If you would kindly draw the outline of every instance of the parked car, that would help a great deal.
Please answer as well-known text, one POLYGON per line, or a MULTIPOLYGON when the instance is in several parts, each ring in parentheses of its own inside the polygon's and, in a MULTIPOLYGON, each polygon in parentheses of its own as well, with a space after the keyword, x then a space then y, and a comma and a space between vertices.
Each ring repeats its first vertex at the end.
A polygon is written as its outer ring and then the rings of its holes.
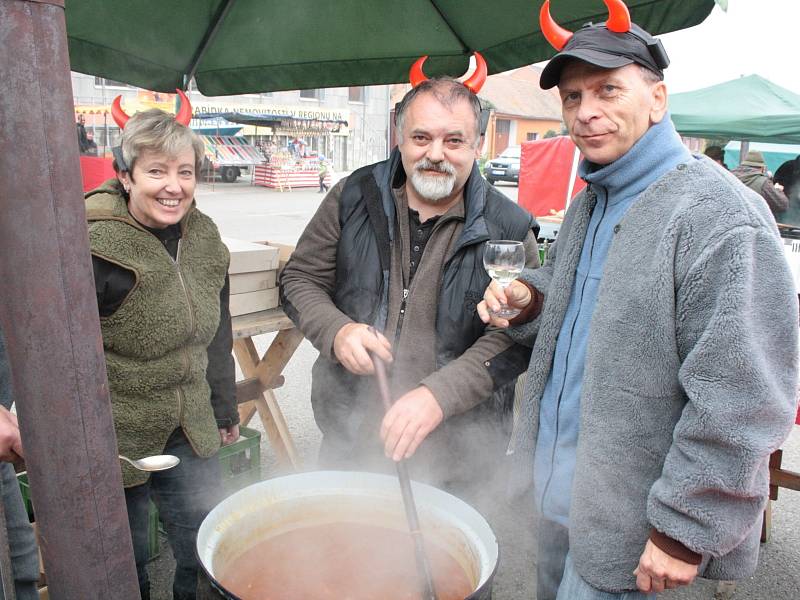
POLYGON ((519 179, 521 146, 512 146, 505 149, 498 157, 487 162, 484 169, 484 176, 489 183, 493 184, 497 181, 508 181, 518 183, 519 179))

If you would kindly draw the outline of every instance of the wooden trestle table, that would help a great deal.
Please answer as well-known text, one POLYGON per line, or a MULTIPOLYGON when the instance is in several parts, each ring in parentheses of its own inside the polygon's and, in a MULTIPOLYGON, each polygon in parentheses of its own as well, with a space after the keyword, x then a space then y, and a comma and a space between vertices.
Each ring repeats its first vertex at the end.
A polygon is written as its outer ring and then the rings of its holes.
POLYGON ((233 345, 234 355, 246 379, 237 382, 237 398, 241 425, 246 425, 258 413, 270 443, 276 454, 278 463, 281 468, 300 470, 301 462, 274 391, 284 383, 282 372, 304 337, 280 307, 269 310, 232 317, 233 345), (262 357, 260 357, 253 341, 254 336, 273 332, 278 333, 262 357))

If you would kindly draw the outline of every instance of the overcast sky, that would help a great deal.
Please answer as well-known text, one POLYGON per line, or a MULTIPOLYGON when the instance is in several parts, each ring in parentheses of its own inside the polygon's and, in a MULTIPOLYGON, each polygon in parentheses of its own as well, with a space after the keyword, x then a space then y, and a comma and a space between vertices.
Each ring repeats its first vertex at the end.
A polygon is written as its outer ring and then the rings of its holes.
POLYGON ((800 69, 796 58, 800 37, 796 34, 800 27, 800 0, 729 0, 728 10, 724 13, 717 5, 705 21, 692 28, 660 36, 672 63, 665 73, 665 79, 670 93, 685 92, 720 83, 746 75, 757 74, 800 95, 800 69))
POLYGON ((665 72, 665 80, 671 93, 688 91, 737 78, 742 75, 756 74, 800 94, 800 70, 798 66, 798 29, 800 25, 800 0, 729 0, 728 12, 724 12, 717 6, 703 23, 695 27, 661 36, 662 41, 670 57, 671 65, 665 72))

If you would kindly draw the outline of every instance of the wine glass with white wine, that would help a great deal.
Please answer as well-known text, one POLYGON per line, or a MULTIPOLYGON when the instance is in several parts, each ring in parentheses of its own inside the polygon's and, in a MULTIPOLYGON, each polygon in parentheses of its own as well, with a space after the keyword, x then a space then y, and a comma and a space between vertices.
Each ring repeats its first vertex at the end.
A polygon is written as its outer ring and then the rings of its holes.
MULTIPOLYGON (((483 259, 485 269, 492 279, 504 289, 519 276, 525 264, 525 250, 522 242, 510 240, 491 240, 486 242, 483 259)), ((500 310, 491 313, 506 319, 512 318, 520 313, 519 309, 509 307, 505 304, 501 304, 500 310)))

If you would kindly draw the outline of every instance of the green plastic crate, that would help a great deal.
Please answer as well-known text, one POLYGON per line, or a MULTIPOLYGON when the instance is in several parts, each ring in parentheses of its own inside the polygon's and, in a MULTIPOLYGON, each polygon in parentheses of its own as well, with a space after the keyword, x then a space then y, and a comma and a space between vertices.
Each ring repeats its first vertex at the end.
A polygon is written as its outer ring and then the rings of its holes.
POLYGON ((148 547, 149 551, 148 556, 148 562, 153 560, 158 557, 160 553, 159 536, 159 518, 157 509, 154 503, 150 500, 149 504, 148 521, 148 547))
POLYGON ((34 522, 34 514, 30 491, 30 487, 26 471, 23 471, 17 474, 17 478, 19 485, 24 505, 30 522, 34 522))
POLYGON ((218 455, 220 463, 223 483, 226 489, 227 494, 231 494, 240 489, 260 480, 260 443, 261 435, 259 431, 245 427, 240 427, 240 438, 232 444, 220 448, 218 455))

